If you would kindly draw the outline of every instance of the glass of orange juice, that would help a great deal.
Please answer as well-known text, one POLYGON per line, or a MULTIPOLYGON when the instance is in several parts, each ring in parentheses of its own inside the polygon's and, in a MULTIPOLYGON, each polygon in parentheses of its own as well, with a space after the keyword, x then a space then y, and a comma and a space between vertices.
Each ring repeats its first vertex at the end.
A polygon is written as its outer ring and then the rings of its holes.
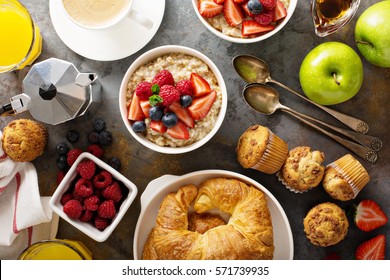
POLYGON ((42 47, 42 38, 38 27, 34 23, 29 13, 25 7, 16 0, 0 0, 0 73, 3 73, 23 68, 28 65, 32 64, 35 59, 40 55, 42 47))
POLYGON ((53 240, 46 240, 35 243, 26 249, 19 255, 18 259, 21 260, 92 260, 92 255, 88 248, 81 242, 72 240, 62 239, 55 239, 53 240))

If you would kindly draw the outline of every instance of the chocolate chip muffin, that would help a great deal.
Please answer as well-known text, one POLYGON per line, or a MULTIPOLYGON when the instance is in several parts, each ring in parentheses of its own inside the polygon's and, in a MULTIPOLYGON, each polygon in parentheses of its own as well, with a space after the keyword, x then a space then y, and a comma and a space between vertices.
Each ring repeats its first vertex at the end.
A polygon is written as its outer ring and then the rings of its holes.
POLYGON ((347 201, 355 198, 358 194, 370 180, 370 176, 366 170, 359 161, 349 154, 346 155, 331 163, 326 166, 325 173, 323 181, 323 186, 325 190, 332 198, 337 199, 343 201, 347 201))
POLYGON ((312 151, 310 147, 304 146, 298 146, 289 152, 280 172, 278 173, 278 177, 286 187, 292 191, 299 193, 302 193, 306 191, 319 185, 323 177, 325 168, 322 164, 325 159, 324 153, 318 150, 312 151))
POLYGON ((288 153, 288 147, 287 143, 277 136, 267 128, 259 125, 253 125, 246 130, 240 137, 236 148, 237 158, 238 162, 245 168, 250 168, 269 174, 274 174, 281 168, 288 153))
POLYGON ((325 202, 317 205, 310 210, 307 214, 303 221, 304 227, 304 232, 306 233, 306 237, 310 240, 311 243, 317 246, 325 247, 337 244, 344 239, 348 231, 349 223, 344 211, 337 205, 333 203, 329 202, 325 202))
POLYGON ((4 151, 9 157, 15 161, 20 162, 28 162, 32 161, 42 154, 47 143, 48 139, 48 135, 46 130, 44 126, 39 123, 32 120, 26 119, 20 119, 11 121, 4 129, 3 132, 2 143, 2 147, 4 151))

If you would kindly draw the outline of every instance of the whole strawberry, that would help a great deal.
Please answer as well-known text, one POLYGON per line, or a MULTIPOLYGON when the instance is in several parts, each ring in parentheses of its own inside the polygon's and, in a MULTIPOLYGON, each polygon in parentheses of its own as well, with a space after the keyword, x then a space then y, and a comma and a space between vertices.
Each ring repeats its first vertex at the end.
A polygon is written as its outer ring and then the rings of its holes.
POLYGON ((173 86, 171 85, 165 85, 160 88, 160 92, 159 94, 160 96, 163 100, 162 105, 164 106, 168 106, 172 104, 172 103, 180 100, 181 93, 173 86))

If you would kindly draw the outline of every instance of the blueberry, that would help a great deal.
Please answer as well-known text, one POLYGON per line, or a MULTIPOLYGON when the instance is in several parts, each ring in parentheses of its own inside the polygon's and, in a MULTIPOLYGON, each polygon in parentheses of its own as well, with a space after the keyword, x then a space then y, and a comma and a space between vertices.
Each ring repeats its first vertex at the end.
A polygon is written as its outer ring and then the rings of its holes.
POLYGON ((69 130, 66 137, 67 139, 70 143, 74 143, 78 141, 79 137, 79 133, 75 130, 69 130))
POLYGON ((99 144, 105 146, 109 145, 110 143, 111 145, 112 139, 112 134, 108 131, 104 130, 99 133, 99 144))
POLYGON ((162 117, 164 112, 164 108, 160 106, 154 106, 149 109, 149 115, 151 119, 157 121, 161 120, 162 117))
POLYGON ((181 106, 185 108, 189 107, 192 103, 192 97, 189 95, 184 95, 180 97, 180 102, 181 106))
POLYGON ((64 142, 59 143, 56 147, 56 150, 59 155, 66 155, 70 149, 69 150, 69 146, 64 142))
POLYGON ((114 157, 112 157, 108 160, 108 164, 113 168, 116 170, 119 170, 121 166, 121 162, 118 158, 114 157))
POLYGON ((259 0, 249 0, 247 4, 247 6, 249 10, 252 14, 260 14, 262 11, 263 10, 263 6, 261 4, 259 0))
POLYGON ((169 128, 175 126, 178 120, 178 118, 176 114, 171 112, 167 112, 162 118, 162 121, 165 126, 169 128))
POLYGON ((133 131, 137 133, 141 133, 145 131, 146 129, 146 125, 144 121, 135 121, 132 126, 133 131))
POLYGON ((59 170, 66 171, 68 168, 69 167, 67 161, 67 157, 64 155, 62 155, 58 157, 56 161, 56 165, 59 170))
POLYGON ((101 132, 106 129, 106 124, 104 120, 100 118, 96 118, 98 119, 95 119, 93 123, 93 127, 96 132, 101 132))
POLYGON ((88 142, 91 144, 98 144, 99 142, 99 133, 95 131, 91 131, 93 132, 89 132, 87 136, 88 142))

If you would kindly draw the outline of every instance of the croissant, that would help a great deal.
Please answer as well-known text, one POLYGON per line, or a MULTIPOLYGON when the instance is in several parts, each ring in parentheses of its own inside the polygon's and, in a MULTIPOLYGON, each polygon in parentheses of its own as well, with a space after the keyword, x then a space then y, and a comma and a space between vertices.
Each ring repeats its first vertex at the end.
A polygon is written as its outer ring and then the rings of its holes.
POLYGON ((194 185, 184 185, 175 193, 168 194, 161 203, 156 220, 156 224, 149 235, 143 251, 143 259, 172 259, 179 260, 190 259, 194 260, 211 259, 272 259, 274 251, 272 222, 265 195, 258 189, 235 179, 221 178, 215 178, 204 181, 198 188, 194 185), (194 212, 201 213, 216 208, 231 215, 227 224, 214 226, 203 233, 189 230, 188 215, 188 209, 193 204, 194 212))

